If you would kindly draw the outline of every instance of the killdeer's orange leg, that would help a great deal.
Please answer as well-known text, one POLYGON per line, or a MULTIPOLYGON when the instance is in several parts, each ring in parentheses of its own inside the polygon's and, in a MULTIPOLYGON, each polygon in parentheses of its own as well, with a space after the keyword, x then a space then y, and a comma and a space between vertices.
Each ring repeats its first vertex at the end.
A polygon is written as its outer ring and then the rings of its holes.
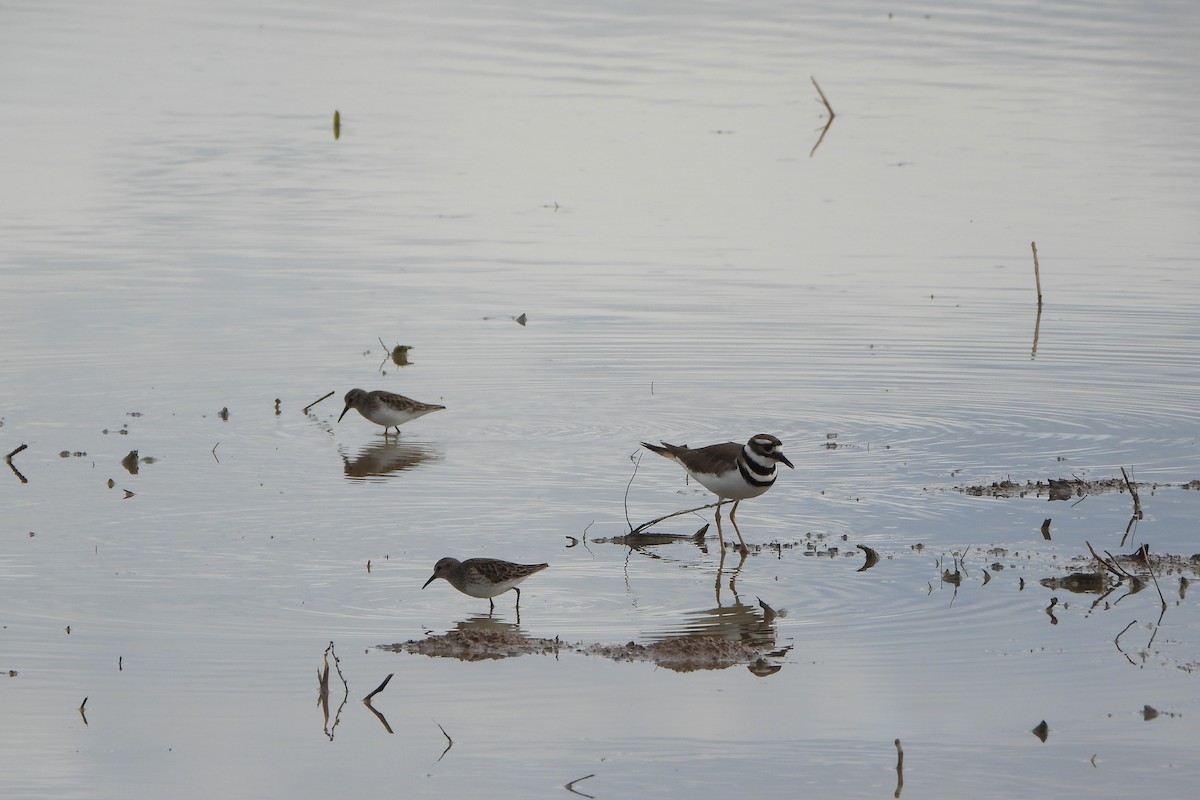
POLYGON ((729 518, 738 536, 741 546, 740 552, 744 555, 748 554, 749 550, 739 529, 736 522, 735 515, 740 500, 734 502, 734 504, 729 514, 729 518))

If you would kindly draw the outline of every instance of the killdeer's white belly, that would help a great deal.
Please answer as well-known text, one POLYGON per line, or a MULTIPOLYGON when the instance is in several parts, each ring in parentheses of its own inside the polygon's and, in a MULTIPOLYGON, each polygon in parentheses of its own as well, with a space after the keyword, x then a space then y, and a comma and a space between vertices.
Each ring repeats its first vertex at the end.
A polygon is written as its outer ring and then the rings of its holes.
POLYGON ((707 489, 723 499, 739 500, 756 497, 766 492, 772 484, 756 485, 748 484, 738 469, 734 469, 721 473, 706 473, 688 472, 691 476, 707 489))

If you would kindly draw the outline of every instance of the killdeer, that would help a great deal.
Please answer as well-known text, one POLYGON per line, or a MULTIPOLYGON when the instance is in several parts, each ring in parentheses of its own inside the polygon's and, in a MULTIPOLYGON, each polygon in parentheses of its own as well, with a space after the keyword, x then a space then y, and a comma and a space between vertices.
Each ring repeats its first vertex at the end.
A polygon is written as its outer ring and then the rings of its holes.
MULTIPOLYGON (((759 434, 751 438, 743 446, 734 442, 720 443, 694 449, 661 441, 661 446, 642 442, 643 447, 677 462, 699 483, 718 496, 720 501, 734 500, 729 516, 741 543, 741 553, 746 554, 748 549, 736 523, 735 512, 741 500, 758 496, 764 493, 774 484, 777 474, 776 462, 781 462, 791 468, 795 467, 782 452, 780 440, 773 435, 759 434)), ((720 525, 720 505, 716 511, 717 530, 723 552, 725 548, 720 525)))
POLYGON ((435 565, 433 574, 421 588, 425 588, 436 579, 443 578, 461 592, 472 597, 489 599, 489 611, 494 610, 494 597, 510 590, 517 591, 516 606, 519 614, 520 590, 518 584, 530 576, 548 567, 548 564, 524 565, 490 558, 473 558, 463 561, 450 557, 443 557, 435 565))
POLYGON ((390 427, 395 427, 398 436, 400 425, 424 415, 445 408, 441 405, 422 403, 404 396, 381 390, 368 392, 355 387, 345 395, 345 407, 338 419, 338 423, 352 407, 357 409, 362 416, 372 422, 384 426, 386 435, 390 427))

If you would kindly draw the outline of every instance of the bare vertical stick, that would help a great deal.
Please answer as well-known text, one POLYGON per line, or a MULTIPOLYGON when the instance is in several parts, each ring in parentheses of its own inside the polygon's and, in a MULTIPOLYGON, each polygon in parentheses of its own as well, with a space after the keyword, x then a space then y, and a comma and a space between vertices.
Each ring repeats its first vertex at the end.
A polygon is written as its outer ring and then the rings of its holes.
POLYGON ((1033 341, 1031 353, 1031 360, 1036 359, 1036 353, 1040 330, 1040 324, 1042 312, 1042 306, 1040 302, 1039 303, 1035 321, 1035 328, 1033 336, 1033 341))
POLYGON ((904 753, 902 748, 900 739, 896 738, 894 743, 897 750, 897 764, 896 768, 897 776, 897 784, 894 795, 895 798, 899 798, 903 788, 903 771, 904 753))
POLYGON ((1121 470, 1125 484, 1132 497, 1134 506, 1134 517, 1140 520, 1143 516, 1140 502, 1140 498, 1135 485, 1130 480, 1125 468, 1121 466, 1121 470))
POLYGON ((1035 269, 1035 277, 1039 310, 1042 306, 1043 302, 1043 297, 1040 282, 1040 270, 1038 258, 1036 242, 1031 242, 1031 244, 1035 269))

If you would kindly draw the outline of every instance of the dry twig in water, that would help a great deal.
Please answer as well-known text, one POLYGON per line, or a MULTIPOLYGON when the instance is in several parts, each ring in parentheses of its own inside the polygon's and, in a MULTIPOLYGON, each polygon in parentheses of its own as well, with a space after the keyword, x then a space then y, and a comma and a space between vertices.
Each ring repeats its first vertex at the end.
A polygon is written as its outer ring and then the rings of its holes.
POLYGON ((636 534, 665 520, 673 517, 713 507, 729 501, 720 501, 695 508, 676 512, 643 523, 635 528, 631 523, 628 510, 628 495, 640 464, 641 452, 639 451, 630 458, 634 465, 634 470, 625 490, 624 503, 626 520, 630 530, 630 534, 636 534))
POLYGON ((813 156, 825 137, 836 115, 816 80, 810 75, 810 79, 817 91, 823 104, 829 113, 829 118, 822 130, 820 135, 810 152, 810 158, 813 156))
POLYGON ((340 721, 340 714, 348 700, 348 684, 340 668, 340 660, 336 655, 332 640, 324 652, 324 670, 318 670, 319 687, 318 705, 322 708, 324 717, 324 731, 328 738, 332 741, 334 737, 334 732, 340 721), (328 724, 330 716, 328 703, 329 695, 329 658, 332 654, 335 669, 343 684, 344 690, 343 698, 334 716, 333 725, 328 724))
POLYGON ((564 788, 573 793, 589 798, 594 798, 594 796, 586 794, 575 789, 574 785, 595 776, 593 773, 573 780, 565 784, 564 788))
POLYGON ((383 691, 395 673, 389 673, 381 683, 381 684, 366 696, 363 698, 363 702, 369 705, 372 698, 379 693, 383 691))
POLYGON ((643 523, 635 528, 631 529, 631 534, 637 534, 654 525, 671 518, 685 514, 692 513, 702 510, 715 507, 732 501, 724 500, 698 507, 675 512, 643 523))
POLYGON ((1150 559, 1149 547, 1145 543, 1139 551, 1143 558, 1150 575, 1159 594, 1162 612, 1165 613, 1167 606, 1164 596, 1152 566, 1150 559))
POLYGON ((1121 472, 1126 486, 1132 497, 1134 505, 1134 516, 1138 519, 1142 519, 1143 515, 1140 502, 1140 497, 1137 491, 1136 486, 1130 479, 1124 467, 1121 467, 1121 472))
POLYGON ((1037 292, 1038 304, 1039 310, 1043 304, 1043 297, 1040 282, 1040 268, 1039 264, 1036 243, 1035 241, 1031 242, 1035 271, 1035 277, 1037 292))
POLYGON ((1088 548, 1094 558, 1106 569, 1120 580, 1134 577, 1132 574, 1117 565, 1111 557, 1106 559, 1100 556, 1090 544, 1091 543, 1085 540, 1085 544, 1088 548))
POLYGON ((373 697, 384 689, 395 673, 390 673, 376 689, 363 698, 362 702, 377 718, 389 734, 394 734, 394 732, 384 715, 373 707, 371 701, 373 697))
POLYGON ((452 747, 454 743, 453 739, 452 739, 441 725, 435 721, 435 722, 449 743, 436 761, 440 762, 445 755, 452 747))
POLYGON ((307 414, 310 409, 317 404, 321 402, 331 396, 336 392, 332 390, 315 401, 314 401, 304 408, 302 413, 307 414))
POLYGON ((10 468, 22 483, 28 483, 28 481, 25 477, 12 462, 12 458, 27 448, 28 444, 22 444, 6 455, 6 462, 10 468))
POLYGON ((817 91, 824 105, 828 111, 831 119, 837 115, 832 108, 818 83, 816 82, 815 77, 810 76, 810 79, 817 91))
POLYGON ((640 465, 641 455, 640 450, 630 457, 634 465, 634 469, 626 488, 624 498, 624 507, 627 524, 631 531, 634 529, 629 517, 628 506, 628 497, 630 489, 635 478, 640 465))

